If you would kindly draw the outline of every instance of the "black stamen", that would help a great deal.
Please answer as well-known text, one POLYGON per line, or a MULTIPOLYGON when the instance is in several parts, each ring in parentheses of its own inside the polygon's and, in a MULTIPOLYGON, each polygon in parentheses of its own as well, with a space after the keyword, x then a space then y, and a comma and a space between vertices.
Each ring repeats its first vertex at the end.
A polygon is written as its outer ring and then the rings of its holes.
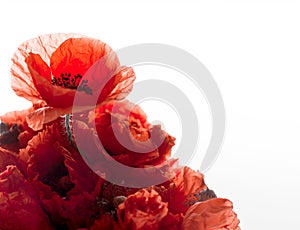
POLYGON ((92 95, 92 90, 88 85, 88 80, 82 80, 82 76, 80 74, 74 75, 72 77, 71 73, 63 73, 58 77, 53 77, 53 79, 51 81, 52 84, 58 86, 71 89, 78 89, 78 91, 83 91, 88 94, 91 95, 92 95))

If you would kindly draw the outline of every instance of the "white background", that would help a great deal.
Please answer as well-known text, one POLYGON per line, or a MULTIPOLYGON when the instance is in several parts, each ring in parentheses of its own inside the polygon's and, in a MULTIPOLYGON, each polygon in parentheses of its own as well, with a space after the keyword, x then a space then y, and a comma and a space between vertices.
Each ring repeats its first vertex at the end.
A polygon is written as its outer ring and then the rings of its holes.
POLYGON ((234 203, 234 209, 239 215, 242 229, 264 230, 269 229, 299 229, 299 217, 300 169, 299 165, 300 119, 299 101, 300 97, 300 2, 289 0, 252 0, 163 1, 27 1, 13 1, 1 1, 0 8, 1 35, 0 40, 0 114, 15 109, 26 108, 29 104, 18 98, 10 90, 10 59, 19 45, 24 41, 42 34, 61 32, 76 32, 105 41, 115 49, 134 44, 148 42, 165 43, 179 47, 193 54, 209 69, 219 86, 225 102, 227 118, 226 136, 220 156, 214 165, 206 174, 206 183, 221 197, 230 198, 234 203))

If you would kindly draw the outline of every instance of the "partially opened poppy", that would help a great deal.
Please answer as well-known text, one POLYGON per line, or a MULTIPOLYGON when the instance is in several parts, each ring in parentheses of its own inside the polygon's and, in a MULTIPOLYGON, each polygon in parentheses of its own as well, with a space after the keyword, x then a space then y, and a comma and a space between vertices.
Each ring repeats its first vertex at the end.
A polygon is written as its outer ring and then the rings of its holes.
POLYGON ((116 55, 108 45, 98 40, 85 37, 80 35, 70 34, 52 34, 42 36, 29 40, 22 44, 14 55, 13 59, 12 74, 12 87, 16 94, 30 100, 37 107, 45 107, 27 116, 28 123, 30 127, 36 130, 41 129, 44 124, 57 118, 58 116, 72 111, 85 109, 90 106, 96 106, 93 99, 97 96, 96 105, 109 99, 123 98, 131 89, 135 76, 131 67, 121 67, 116 55), (74 98, 76 94, 80 95, 82 104, 76 105, 80 108, 72 108, 74 98), (87 74, 88 70, 95 64, 98 65, 87 74))
MULTIPOLYGON (((147 187, 148 185, 159 184, 173 177, 177 169, 178 160, 174 159, 168 159, 173 142, 173 138, 159 128, 157 133, 152 133, 153 137, 157 142, 141 144, 136 150, 142 148, 149 151, 138 153, 133 152, 129 150, 119 142, 114 136, 113 130, 111 130, 110 116, 108 111, 107 118, 96 124, 103 124, 103 127, 100 127, 98 134, 95 129, 89 126, 83 121, 79 121, 70 117, 71 123, 68 124, 69 142, 79 150, 82 156, 91 169, 104 179, 116 184, 129 187, 147 187), (105 141, 102 140, 103 135, 107 136, 105 141)), ((115 125, 120 125, 118 131, 123 132, 124 138, 131 136, 129 128, 122 131, 122 124, 127 122, 117 119, 115 125)), ((138 125, 134 127, 143 129, 144 136, 148 137, 150 131, 146 128, 140 127, 138 125)), ((132 137, 132 142, 126 144, 132 144, 131 147, 136 147, 134 137, 132 137)), ((119 102, 121 106, 124 103, 119 102)), ((127 110, 127 107, 122 108, 127 110)), ((123 116, 119 114, 121 118, 123 116)), ((146 119, 142 117, 141 119, 146 119)), ((125 124, 127 128, 129 127, 125 124)))
POLYGON ((147 117, 144 111, 138 106, 126 100, 121 101, 111 101, 98 108, 92 113, 90 115, 90 123, 95 123, 99 139, 104 147, 113 158, 123 164, 134 167, 144 167, 158 165, 167 161, 171 154, 171 150, 175 143, 175 138, 170 135, 161 129, 160 125, 152 125, 147 121, 147 117))
POLYGON ((117 219, 118 227, 122 229, 145 229, 152 230, 161 229, 180 230, 183 218, 183 214, 174 214, 168 210, 168 203, 162 200, 162 198, 156 190, 152 188, 142 189, 133 194, 129 196, 122 202, 118 205, 117 210, 117 219))
POLYGON ((118 207, 118 221, 122 228, 125 229, 141 230, 144 229, 159 229, 159 224, 162 220, 168 213, 168 204, 162 201, 160 196, 156 191, 152 189, 150 191, 143 189, 130 196, 122 203, 118 207))

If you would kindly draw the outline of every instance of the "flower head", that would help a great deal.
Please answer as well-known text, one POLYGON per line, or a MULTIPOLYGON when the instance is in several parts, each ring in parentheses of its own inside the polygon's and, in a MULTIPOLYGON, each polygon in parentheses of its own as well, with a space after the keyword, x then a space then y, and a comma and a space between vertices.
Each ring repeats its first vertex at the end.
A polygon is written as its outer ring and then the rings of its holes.
POLYGON ((72 34, 53 34, 41 36, 27 41, 21 45, 13 57, 12 74, 12 87, 16 94, 30 100, 37 107, 45 107, 27 117, 29 126, 36 130, 41 129, 43 124, 47 123, 57 118, 58 116, 72 111, 72 107, 75 95, 80 95, 81 101, 77 106, 79 111, 89 106, 95 106, 93 98, 97 97, 97 104, 109 99, 123 98, 131 89, 135 76, 133 70, 127 67, 121 67, 116 55, 108 45, 98 40, 72 34))
POLYGON ((168 213, 167 203, 162 202, 161 198, 158 193, 154 190, 146 191, 148 190, 143 189, 127 198, 124 203, 120 204, 118 208, 118 220, 121 226, 126 226, 125 229, 132 229, 136 230, 141 229, 158 229, 159 223, 168 213))
POLYGON ((152 125, 147 121, 147 117, 143 110, 138 106, 126 100, 121 101, 110 101, 103 106, 98 108, 90 115, 90 123, 95 123, 97 132, 100 140, 107 152, 116 160, 125 165, 135 167, 144 167, 157 165, 166 161, 170 156, 171 150, 175 143, 175 138, 163 131, 159 125, 152 125))

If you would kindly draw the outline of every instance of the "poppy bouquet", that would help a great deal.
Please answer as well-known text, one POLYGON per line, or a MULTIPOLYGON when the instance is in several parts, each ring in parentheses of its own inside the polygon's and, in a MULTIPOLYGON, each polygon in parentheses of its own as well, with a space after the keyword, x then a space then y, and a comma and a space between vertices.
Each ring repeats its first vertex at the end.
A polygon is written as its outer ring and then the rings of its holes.
POLYGON ((223 198, 217 198, 214 192, 205 185, 203 174, 186 166, 180 166, 176 159, 171 158, 171 150, 175 143, 175 139, 157 125, 149 124, 146 115, 140 107, 126 100, 127 94, 132 90, 135 74, 131 67, 121 66, 117 56, 108 45, 98 40, 75 34, 51 34, 38 37, 24 42, 15 53, 12 59, 11 78, 12 87, 16 94, 32 102, 32 107, 25 110, 9 112, 1 116, 0 131, 0 229, 11 230, 92 229, 179 229, 224 229, 239 230, 239 220, 233 210, 232 202, 223 198))

